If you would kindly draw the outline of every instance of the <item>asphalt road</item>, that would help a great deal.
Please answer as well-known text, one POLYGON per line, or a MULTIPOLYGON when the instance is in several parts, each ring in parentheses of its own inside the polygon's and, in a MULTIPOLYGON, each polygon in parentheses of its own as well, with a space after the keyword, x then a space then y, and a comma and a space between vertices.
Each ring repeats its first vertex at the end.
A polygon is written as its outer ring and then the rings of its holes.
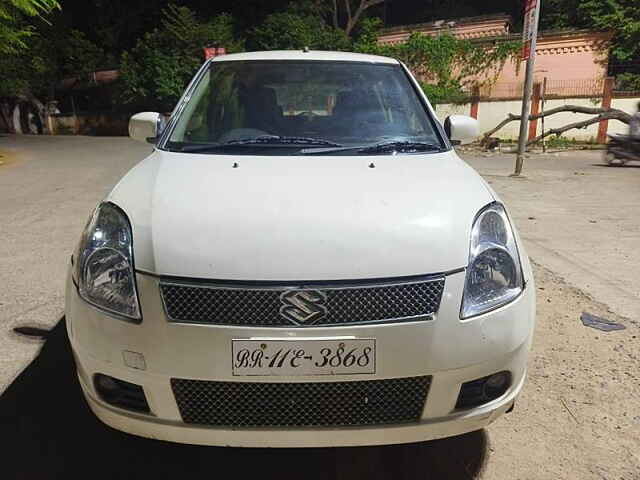
POLYGON ((509 179, 513 156, 468 154, 463 155, 506 200, 537 268, 539 295, 539 323, 530 362, 529 382, 515 412, 484 431, 439 441, 400 446, 365 448, 290 450, 242 450, 176 445, 129 436, 103 426, 88 410, 80 394, 63 325, 64 279, 68 260, 90 211, 130 167, 145 156, 151 147, 122 138, 0 136, 0 228, 0 393, 0 430, 8 441, 1 450, 0 478, 118 478, 223 475, 241 478, 332 478, 474 479, 484 467, 488 478, 632 478, 640 469, 639 412, 637 334, 640 305, 637 268, 640 263, 640 215, 634 215, 640 203, 640 168, 603 168, 596 153, 574 153, 530 159, 525 166, 526 179, 509 179), (577 318, 584 309, 624 322, 629 329, 612 335, 598 335, 579 324, 577 318), (16 335, 11 329, 27 324, 53 329, 45 343, 16 335), (583 290, 587 295, 565 284, 560 277, 583 290))
POLYGON ((70 255, 92 210, 124 173, 151 151, 151 147, 125 138, 58 137, 31 136, 0 136, 0 161, 4 162, 0 167, 0 346, 0 391, 33 357, 37 351, 37 345, 25 344, 10 333, 13 327, 26 324, 50 327, 61 318, 64 306, 64 281, 70 255))

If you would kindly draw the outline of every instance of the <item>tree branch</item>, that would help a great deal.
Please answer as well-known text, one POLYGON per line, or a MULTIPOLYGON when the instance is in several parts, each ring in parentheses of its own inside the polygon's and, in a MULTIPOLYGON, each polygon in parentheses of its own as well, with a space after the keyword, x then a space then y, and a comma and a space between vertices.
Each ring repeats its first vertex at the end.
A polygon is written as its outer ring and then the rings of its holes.
POLYGON ((350 0, 344 0, 345 7, 347 15, 347 24, 349 24, 351 22, 352 18, 350 2, 350 0))
POLYGON ((560 135, 571 129, 578 129, 585 128, 590 125, 600 122, 602 120, 606 120, 614 118, 612 117, 608 117, 606 113, 590 119, 579 122, 572 123, 559 128, 551 129, 545 132, 533 139, 527 142, 527 146, 534 144, 546 137, 550 135, 560 135))
POLYGON ((482 144, 490 137, 495 133, 500 130, 506 125, 511 122, 516 120, 520 120, 520 116, 509 113, 506 119, 501 122, 494 128, 484 133, 483 135, 482 144))
MULTIPOLYGON (((621 110, 611 108, 587 107, 572 105, 564 105, 538 114, 529 116, 529 120, 535 120, 558 113, 567 112, 599 115, 595 119, 591 119, 567 125, 568 128, 563 127, 556 129, 552 129, 546 134, 541 135, 530 144, 550 134, 555 134, 559 135, 565 131, 575 128, 581 128, 603 120, 609 120, 614 119, 629 124, 631 119, 629 114, 621 110)), ((519 121, 522 116, 509 113, 506 119, 501 122, 494 128, 483 134, 482 143, 485 143, 489 137, 490 137, 509 123, 513 121, 519 121)))
POLYGON ((345 32, 349 37, 353 29, 357 23, 360 17, 364 12, 366 10, 371 7, 380 4, 385 0, 360 0, 360 2, 357 9, 353 15, 351 13, 350 0, 345 0, 345 4, 347 9, 347 24, 345 28, 345 32))
POLYGON ((334 28, 338 29, 339 28, 338 21, 338 9, 337 0, 333 0, 333 24, 334 28))

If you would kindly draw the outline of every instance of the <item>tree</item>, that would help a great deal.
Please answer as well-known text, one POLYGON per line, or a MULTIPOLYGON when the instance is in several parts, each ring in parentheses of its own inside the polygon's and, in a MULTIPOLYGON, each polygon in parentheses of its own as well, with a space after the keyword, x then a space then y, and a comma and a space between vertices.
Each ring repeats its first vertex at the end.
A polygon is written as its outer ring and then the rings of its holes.
POLYGON ((385 0, 331 0, 332 6, 332 23, 334 28, 343 30, 347 36, 351 36, 356 26, 365 12, 367 10, 377 5, 382 4, 385 0))
POLYGON ((627 82, 640 81, 640 65, 638 61, 640 57, 640 6, 636 0, 547 0, 543 4, 543 13, 541 19, 543 28, 586 28, 600 30, 608 30, 614 33, 611 51, 610 73, 615 74, 628 73, 634 76, 638 75, 638 80, 633 80, 628 74, 625 78, 627 82))
POLYGON ((33 25, 27 23, 28 17, 39 17, 61 7, 56 0, 0 0, 0 55, 7 55, 16 54, 28 47, 27 40, 35 34, 35 29, 33 25))
POLYGON ((221 14, 206 23, 197 19, 195 13, 186 7, 181 7, 171 4, 162 11, 161 28, 145 34, 130 51, 123 53, 120 72, 124 87, 123 98, 126 102, 160 110, 170 110, 182 93, 185 87, 203 61, 203 47, 211 45, 224 46, 228 52, 238 51, 243 44, 235 39, 233 33, 233 20, 230 15, 221 14))
POLYGON ((56 98, 55 89, 65 77, 74 77, 82 81, 86 73, 94 71, 101 67, 105 61, 104 51, 76 30, 66 31, 51 25, 39 27, 38 34, 30 37, 26 48, 16 54, 0 56, 0 97, 5 99, 0 105, 0 110, 5 124, 10 125, 9 116, 10 110, 18 103, 35 115, 31 118, 36 119, 37 130, 41 132, 45 123, 45 101, 56 98))
POLYGON ((299 49, 306 47, 313 49, 334 50, 348 50, 350 46, 350 40, 342 30, 327 25, 323 17, 323 10, 320 4, 308 2, 290 4, 285 11, 274 13, 266 17, 263 23, 252 30, 250 34, 250 45, 259 50, 276 50, 299 49))
POLYGON ((73 16, 84 15, 92 17, 89 25, 84 25, 73 22, 73 18, 69 19, 75 29, 83 29, 89 39, 95 42, 99 42, 100 46, 107 52, 118 56, 124 51, 134 46, 136 40, 146 32, 151 30, 159 23, 162 7, 167 4, 167 0, 147 0, 135 2, 128 0, 85 0, 75 7, 75 12, 69 12, 73 16))
MULTIPOLYGON (((555 135, 559 137, 564 133, 573 129, 581 129, 604 120, 617 120, 626 124, 629 124, 631 120, 631 115, 621 110, 612 108, 587 107, 575 105, 564 105, 541 113, 529 116, 529 120, 534 120, 560 113, 567 112, 595 115, 592 118, 567 124, 562 127, 554 128, 546 131, 533 139, 528 141, 527 145, 535 144, 544 138, 551 135, 555 135)), ((495 127, 483 134, 481 143, 487 145, 492 136, 509 123, 515 121, 520 121, 522 116, 509 113, 506 118, 495 127)))
POLYGON ((600 30, 611 30, 615 34, 611 53, 616 60, 624 62, 640 58, 640 6, 636 0, 585 0, 578 5, 578 11, 585 24, 600 30))
POLYGON ((0 58, 0 70, 4 73, 0 78, 0 97, 19 96, 27 97, 36 96, 45 99, 58 84, 65 78, 73 76, 80 78, 86 73, 95 71, 104 65, 106 57, 103 50, 85 37, 83 33, 76 30, 66 31, 50 25, 39 28, 38 34, 31 37, 26 48, 19 53, 0 58))

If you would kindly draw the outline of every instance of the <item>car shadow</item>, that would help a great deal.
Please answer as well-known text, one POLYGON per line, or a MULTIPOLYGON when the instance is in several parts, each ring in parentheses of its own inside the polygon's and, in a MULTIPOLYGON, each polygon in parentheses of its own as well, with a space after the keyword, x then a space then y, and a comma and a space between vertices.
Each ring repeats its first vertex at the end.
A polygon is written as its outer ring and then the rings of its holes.
POLYGON ((473 479, 480 475, 487 457, 488 438, 485 430, 447 439, 405 445, 347 448, 283 449, 247 449, 192 446, 145 439, 125 434, 105 426, 92 414, 82 396, 77 379, 63 318, 50 332, 39 354, 0 397, 0 430, 3 440, 2 478, 13 479, 85 478, 98 479, 113 479, 169 478, 173 480, 196 477, 247 479, 360 479, 473 479))

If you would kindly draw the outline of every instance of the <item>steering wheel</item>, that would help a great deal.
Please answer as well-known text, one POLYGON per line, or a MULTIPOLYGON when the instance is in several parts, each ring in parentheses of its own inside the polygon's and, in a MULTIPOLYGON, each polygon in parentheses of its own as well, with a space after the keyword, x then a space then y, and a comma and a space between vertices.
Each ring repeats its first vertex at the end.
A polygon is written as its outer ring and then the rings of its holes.
POLYGON ((311 119, 319 115, 317 115, 317 114, 312 111, 304 111, 294 115, 297 117, 306 117, 309 119, 311 119))

